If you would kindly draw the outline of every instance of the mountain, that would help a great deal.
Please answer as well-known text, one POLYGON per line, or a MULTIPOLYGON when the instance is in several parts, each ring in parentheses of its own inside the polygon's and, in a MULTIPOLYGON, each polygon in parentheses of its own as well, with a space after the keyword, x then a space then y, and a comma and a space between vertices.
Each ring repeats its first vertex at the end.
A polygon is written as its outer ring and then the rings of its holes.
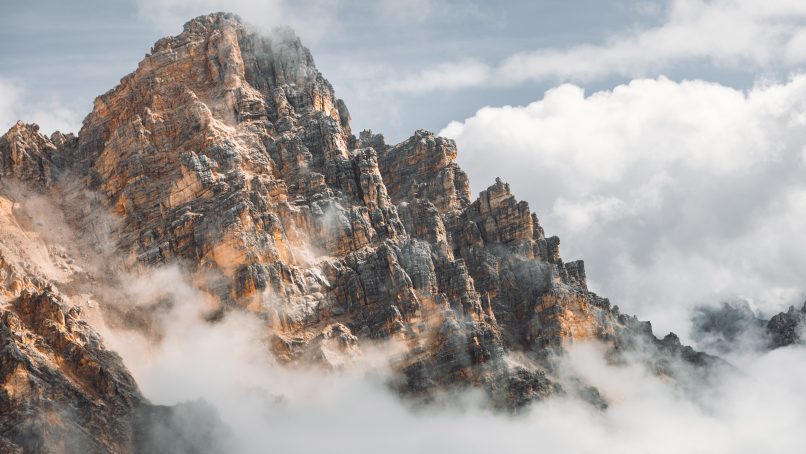
POLYGON ((786 312, 781 312, 767 319, 757 314, 747 302, 723 302, 719 307, 701 307, 696 310, 692 319, 694 331, 694 338, 697 342, 720 354, 743 349, 747 350, 766 351, 803 343, 803 331, 806 326, 806 301, 799 310, 791 305, 786 312))
MULTIPOLYGON (((176 265, 212 303, 205 314, 212 324, 239 310, 254 314, 265 322, 269 351, 290 368, 316 364, 326 369, 344 368, 368 346, 391 339, 402 345, 392 387, 411 399, 428 402, 438 391, 482 388, 494 407, 512 411, 555 393, 575 393, 604 409, 607 398, 582 381, 570 386, 555 377, 552 359, 572 342, 602 339, 615 353, 641 350, 661 374, 676 374, 667 362, 675 357, 698 369, 719 361, 682 345, 674 334, 657 340, 649 324, 628 316, 588 289, 584 262, 562 260, 557 236, 546 237, 535 213, 499 178, 474 197, 468 177, 457 163, 456 143, 423 130, 395 146, 368 130, 353 135, 348 108, 316 68, 312 56, 291 31, 279 29, 269 36, 258 34, 232 14, 218 13, 189 20, 181 34, 159 40, 138 66, 113 89, 98 97, 78 134, 41 135, 37 126, 18 123, 0 139, 2 242, 0 249, 0 342, 0 441, 6 451, 129 452, 160 452, 151 435, 154 430, 184 430, 167 422, 183 408, 151 406, 118 356, 105 348, 92 320, 160 337, 152 317, 165 305, 121 305, 126 275, 176 265)), ((215 450, 203 435, 161 435, 161 439, 186 439, 187 447, 172 446, 169 452, 191 452, 200 445, 215 450)), ((199 422, 220 431, 214 414, 199 422)))

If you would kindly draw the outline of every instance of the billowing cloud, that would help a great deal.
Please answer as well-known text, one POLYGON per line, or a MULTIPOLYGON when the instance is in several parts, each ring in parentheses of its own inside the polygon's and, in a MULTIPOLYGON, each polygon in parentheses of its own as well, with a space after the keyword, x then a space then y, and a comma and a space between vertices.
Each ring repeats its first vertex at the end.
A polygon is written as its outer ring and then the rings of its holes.
POLYGON ((510 182, 517 197, 529 201, 550 234, 560 235, 565 259, 584 258, 592 288, 628 311, 650 320, 663 331, 674 329, 685 337, 689 307, 740 296, 768 313, 802 301, 806 287, 802 272, 806 267, 806 178, 806 76, 799 76, 784 84, 760 84, 746 92, 704 81, 675 82, 664 78, 639 80, 587 96, 579 86, 565 85, 547 91, 542 99, 525 106, 485 107, 463 122, 453 122, 439 133, 457 140, 460 161, 479 191, 499 176, 510 182))
POLYGON ((589 80, 608 75, 632 76, 666 70, 673 65, 700 60, 719 66, 749 66, 764 70, 775 64, 798 64, 804 62, 804 19, 806 15, 806 5, 799 1, 777 0, 761 2, 750 0, 674 0, 668 4, 663 23, 658 26, 614 36, 602 44, 573 46, 566 49, 546 49, 516 54, 504 60, 496 70, 495 82, 514 83, 537 79, 589 80))
POLYGON ((424 69, 403 79, 389 81, 383 87, 384 91, 388 90, 393 92, 414 93, 441 90, 453 90, 480 85, 490 78, 490 68, 482 62, 471 60, 441 63, 424 69))

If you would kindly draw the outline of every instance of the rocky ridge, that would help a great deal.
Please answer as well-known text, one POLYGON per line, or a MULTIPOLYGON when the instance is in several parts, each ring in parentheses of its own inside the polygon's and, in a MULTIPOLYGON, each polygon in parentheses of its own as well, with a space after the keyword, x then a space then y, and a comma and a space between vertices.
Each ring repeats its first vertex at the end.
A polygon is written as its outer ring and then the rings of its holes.
MULTIPOLYGON (((0 139, 0 182, 45 195, 70 193, 71 209, 62 201, 65 224, 90 243, 96 232, 88 206, 110 213, 117 221, 107 231, 116 266, 133 271, 179 263, 200 289, 217 302, 209 317, 213 321, 233 310, 246 310, 264 319, 273 354, 290 365, 315 362, 325 367, 345 367, 365 343, 394 338, 405 346, 395 386, 405 394, 426 399, 443 389, 481 386, 497 407, 514 409, 566 389, 552 377, 551 356, 570 343, 593 338, 609 342, 616 351, 632 347, 637 336, 658 353, 702 366, 712 359, 681 345, 675 336, 656 340, 649 324, 624 315, 587 287, 584 262, 562 260, 557 237, 546 237, 535 213, 499 179, 473 198, 468 178, 457 163, 456 143, 423 130, 395 146, 372 132, 351 133, 349 111, 317 69, 309 51, 286 29, 267 36, 256 33, 231 14, 218 13, 190 20, 180 35, 159 40, 136 69, 115 88, 98 97, 78 136, 57 133, 45 138, 36 126, 19 123, 0 139)), ((49 371, 41 385, 56 388, 54 402, 66 402, 79 410, 81 420, 103 425, 111 413, 118 431, 88 436, 99 450, 129 453, 135 440, 137 408, 149 408, 118 358, 106 350, 65 301, 83 301, 109 272, 66 263, 74 255, 45 253, 49 265, 33 266, 22 252, 0 248, 0 281, 4 298, 2 342, 15 352, 0 364, 0 407, 15 412, 32 411, 7 421, 25 420, 34 425, 51 414, 32 390, 32 369, 49 371), (21 339, 30 331, 47 352, 26 350, 21 339), (68 359, 17 367, 38 355, 68 359), (95 401, 63 393, 77 389, 95 401), (55 315, 43 323, 36 311, 55 315)), ((139 317, 93 293, 106 315, 124 323, 139 317)), ((0 434, 13 444, 22 439, 10 428, 0 428, 0 434)), ((9 218, 14 218, 16 202, 10 198, 9 218)), ((599 396, 583 384, 579 390, 599 396)))
POLYGON ((797 344, 802 344, 806 327, 806 301, 800 309, 790 306, 787 311, 776 314, 767 319, 755 312, 747 302, 723 302, 720 306, 713 308, 699 308, 693 317, 694 336, 696 340, 721 354, 740 348, 756 350, 772 350, 797 344))

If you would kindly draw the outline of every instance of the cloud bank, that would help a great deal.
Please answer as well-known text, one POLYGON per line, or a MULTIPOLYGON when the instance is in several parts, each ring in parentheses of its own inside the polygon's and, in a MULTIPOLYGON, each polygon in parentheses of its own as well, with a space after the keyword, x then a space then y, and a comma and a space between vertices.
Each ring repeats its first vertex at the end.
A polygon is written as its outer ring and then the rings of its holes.
POLYGON ((261 321, 243 312, 232 312, 221 322, 212 324, 202 321, 203 295, 193 289, 177 268, 165 268, 134 281, 128 290, 137 305, 154 299, 171 300, 173 305, 160 316, 160 342, 147 341, 133 333, 110 331, 104 334, 108 344, 119 351, 147 397, 157 404, 172 405, 201 398, 213 405, 234 436, 233 453, 294 452, 408 453, 412 452, 515 453, 551 452, 590 453, 767 453, 799 452, 804 448, 799 428, 806 415, 806 385, 801 378, 806 371, 806 349, 799 347, 785 348, 766 355, 742 353, 733 359, 740 368, 726 373, 713 388, 703 386, 700 398, 694 399, 634 360, 617 366, 605 361, 602 347, 596 344, 576 344, 561 365, 562 373, 581 377, 598 387, 610 401, 610 407, 604 412, 576 399, 559 396, 533 406, 528 413, 514 417, 490 411, 471 393, 455 404, 414 409, 383 386, 388 374, 386 353, 365 355, 364 362, 342 372, 326 373, 315 370, 281 368, 270 359, 266 342, 267 332, 261 321), (147 282, 172 282, 172 287, 158 295, 142 285, 147 282))
POLYGON ((561 237, 564 259, 585 258, 591 287, 628 311, 653 321, 662 331, 675 330, 684 336, 690 307, 742 296, 768 314, 803 301, 805 286, 802 270, 806 269, 806 240, 803 236, 806 216, 806 76, 798 76, 784 84, 760 84, 746 92, 703 81, 674 82, 664 78, 634 80, 628 84, 586 96, 582 88, 566 84, 546 92, 542 99, 525 106, 485 107, 466 120, 449 124, 440 134, 457 140, 459 159, 480 192, 499 175, 510 182, 517 197, 530 203, 550 233, 561 237))

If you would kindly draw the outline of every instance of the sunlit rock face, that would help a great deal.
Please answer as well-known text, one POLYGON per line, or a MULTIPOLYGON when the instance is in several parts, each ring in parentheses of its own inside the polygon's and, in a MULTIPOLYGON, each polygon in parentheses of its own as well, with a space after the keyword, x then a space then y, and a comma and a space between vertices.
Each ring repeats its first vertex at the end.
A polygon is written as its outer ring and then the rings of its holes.
POLYGON ((0 178, 7 179, 11 178, 24 181, 28 184, 39 188, 43 188, 51 184, 58 173, 59 169, 64 167, 64 160, 66 155, 77 146, 77 138, 72 134, 53 133, 49 138, 39 133, 39 127, 34 124, 26 124, 20 121, 16 124, 4 135, 0 139, 0 178))
POLYGON ((106 349, 101 338, 82 317, 80 308, 65 301, 63 297, 50 289, 35 293, 25 291, 9 303, 0 305, 0 426, 0 453, 129 453, 160 452, 201 452, 215 454, 227 452, 224 446, 231 446, 229 429, 223 426, 212 409, 195 403, 166 407, 152 405, 142 396, 135 381, 117 354, 106 349))
MULTIPOLYGON (((209 317, 214 320, 233 310, 253 312, 265 321, 271 353, 287 364, 319 364, 326 368, 348 367, 364 346, 379 340, 397 339, 404 351, 395 362, 400 377, 393 384, 404 394, 426 398, 449 387, 481 386, 498 407, 515 408, 564 390, 552 380, 548 358, 571 341, 594 338, 613 341, 638 323, 611 310, 609 301, 588 291, 583 262, 563 262, 557 237, 546 237, 535 213, 500 178, 474 197, 467 176, 457 163, 456 143, 423 130, 397 145, 387 145, 381 135, 367 131, 352 135, 348 110, 316 68, 311 54, 288 29, 261 36, 231 14, 214 14, 190 20, 180 35, 159 40, 133 73, 125 76, 117 87, 98 97, 77 138, 58 133, 46 138, 35 125, 18 124, 0 139, 0 184, 25 186, 59 199, 65 222, 85 243, 97 247, 97 224, 88 202, 115 216, 114 226, 103 232, 111 239, 115 265, 127 271, 178 263, 214 304, 209 317)), ((79 269, 68 257, 86 255, 80 247, 54 252, 50 245, 38 266, 22 248, 0 248, 0 282, 4 301, 2 341, 13 350, 0 365, 5 392, 1 405, 20 411, 14 402, 42 407, 38 389, 53 388, 88 421, 101 426, 108 415, 116 432, 90 435, 92 442, 126 452, 137 438, 126 425, 143 398, 119 361, 101 347, 90 327, 79 322, 69 304, 48 293, 30 296, 56 286, 75 302, 109 279, 111 268, 79 269)), ((16 225, 13 199, 2 199, 4 225, 16 225)), ((34 235, 9 230, 18 243, 40 244, 34 235)))
POLYGON ((34 294, 24 290, 21 295, 8 304, 0 307, 0 433, 0 452, 130 452, 134 447, 134 416, 136 408, 145 403, 134 381, 116 354, 105 349, 100 338, 80 316, 79 308, 65 304, 57 295, 49 291, 34 294))
POLYGON ((220 302, 220 310, 240 308, 262 314, 275 334, 274 350, 284 360, 315 357, 327 362, 333 354, 315 354, 335 327, 348 340, 399 338, 411 347, 411 367, 424 369, 435 384, 450 384, 457 380, 480 382, 503 369, 510 350, 539 353, 574 339, 612 334, 615 321, 607 302, 586 291, 582 262, 566 264, 560 259, 557 238, 545 238, 535 215, 499 179, 473 202, 468 178, 456 162, 457 151, 454 142, 420 130, 403 143, 389 147, 380 135, 351 133, 347 108, 315 67, 311 54, 290 31, 280 30, 269 36, 257 35, 232 14, 214 14, 189 21, 180 35, 159 40, 133 73, 123 78, 119 86, 97 98, 77 137, 44 138, 32 127, 16 126, 6 135, 5 174, 50 185, 56 174, 67 173, 103 199, 105 205, 122 219, 114 241, 130 266, 178 262, 204 278, 200 285, 220 302))

